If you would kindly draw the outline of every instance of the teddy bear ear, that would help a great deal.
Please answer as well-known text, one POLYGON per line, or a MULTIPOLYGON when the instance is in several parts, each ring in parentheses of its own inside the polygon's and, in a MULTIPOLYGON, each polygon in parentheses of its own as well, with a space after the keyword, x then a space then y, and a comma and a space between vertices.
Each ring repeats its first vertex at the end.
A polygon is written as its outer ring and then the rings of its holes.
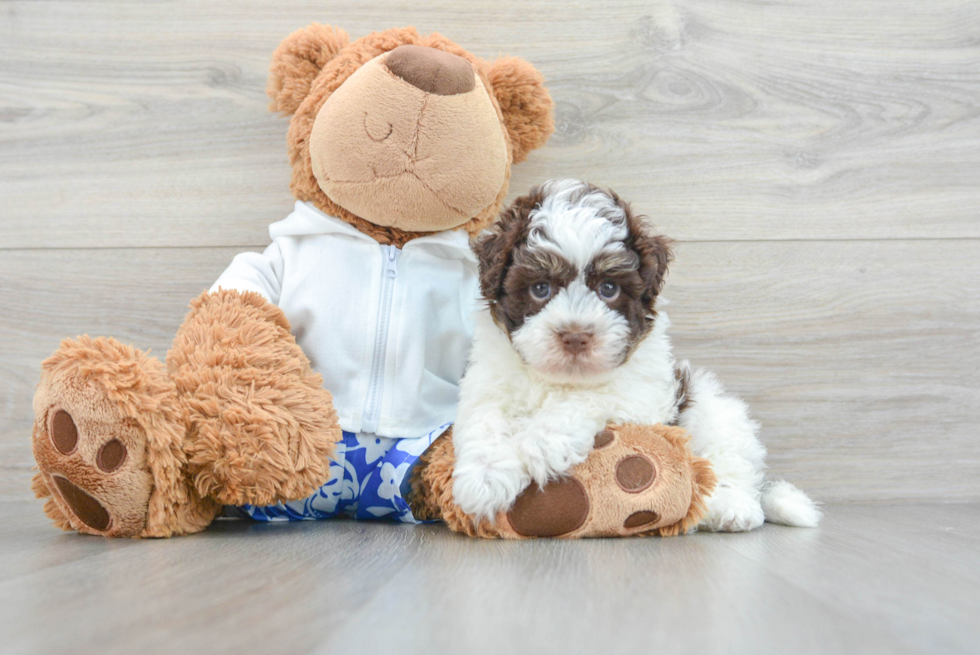
POLYGON ((349 43, 349 36, 344 30, 326 25, 314 23, 309 26, 296 31, 286 37, 273 53, 266 91, 270 98, 270 110, 290 114, 294 113, 309 93, 310 86, 321 70, 344 47, 349 43))
POLYGON ((529 63, 519 58, 505 57, 492 63, 486 73, 503 115, 505 124, 512 142, 514 163, 522 162, 530 151, 543 146, 554 130, 554 104, 545 86, 542 74, 529 63))

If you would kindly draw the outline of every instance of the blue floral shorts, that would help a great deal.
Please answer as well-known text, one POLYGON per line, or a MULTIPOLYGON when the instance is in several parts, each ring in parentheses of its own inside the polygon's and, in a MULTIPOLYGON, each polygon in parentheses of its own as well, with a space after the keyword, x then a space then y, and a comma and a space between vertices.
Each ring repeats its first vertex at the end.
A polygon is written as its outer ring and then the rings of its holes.
POLYGON ((324 519, 345 516, 357 519, 381 519, 412 523, 419 523, 412 514, 405 499, 410 485, 410 471, 421 455, 452 424, 446 424, 422 437, 416 438, 389 438, 366 434, 357 434, 344 431, 330 463, 330 479, 314 494, 304 499, 260 507, 249 505, 227 509, 225 514, 261 521, 288 521, 324 519))

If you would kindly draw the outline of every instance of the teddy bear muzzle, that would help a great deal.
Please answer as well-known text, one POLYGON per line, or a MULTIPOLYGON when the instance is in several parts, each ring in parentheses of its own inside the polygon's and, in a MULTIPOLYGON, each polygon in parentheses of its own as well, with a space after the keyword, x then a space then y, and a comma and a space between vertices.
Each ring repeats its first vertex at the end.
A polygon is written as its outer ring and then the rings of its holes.
POLYGON ((322 191, 342 208, 377 225, 415 232, 437 231, 459 227, 496 202, 505 184, 510 158, 505 127, 491 97, 491 91, 468 59, 431 47, 403 45, 370 60, 339 86, 325 101, 316 115, 309 143, 312 170, 322 191))

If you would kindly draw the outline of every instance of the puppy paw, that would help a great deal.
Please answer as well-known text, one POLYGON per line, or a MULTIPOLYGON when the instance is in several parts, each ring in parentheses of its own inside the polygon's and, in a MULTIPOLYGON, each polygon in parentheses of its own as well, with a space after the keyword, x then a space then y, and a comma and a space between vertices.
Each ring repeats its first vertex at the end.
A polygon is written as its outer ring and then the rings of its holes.
POLYGON ((708 512, 699 524, 698 529, 707 531, 740 532, 750 531, 762 525, 765 519, 760 500, 757 494, 753 494, 747 491, 731 487, 719 487, 708 500, 708 512))
POLYGON ((453 474, 453 499, 462 511, 473 516, 478 520, 487 519, 492 522, 499 512, 509 509, 517 497, 531 481, 517 458, 502 458, 492 462, 484 461, 480 462, 457 464, 453 474))
POLYGON ((558 433, 535 431, 528 431, 514 436, 521 445, 521 459, 529 476, 542 489, 548 482, 566 475, 576 466, 586 460, 594 444, 594 436, 589 434, 587 439, 575 436, 558 433))

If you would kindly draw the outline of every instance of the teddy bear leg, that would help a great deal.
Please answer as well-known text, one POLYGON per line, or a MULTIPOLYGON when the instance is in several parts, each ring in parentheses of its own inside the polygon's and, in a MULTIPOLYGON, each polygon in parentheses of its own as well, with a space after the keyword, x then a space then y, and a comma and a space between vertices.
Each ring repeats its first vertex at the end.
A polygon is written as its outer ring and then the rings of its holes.
POLYGON ((58 351, 43 363, 41 380, 34 397, 34 422, 32 446, 39 471, 32 484, 36 496, 48 499, 44 510, 61 529, 112 537, 163 536, 200 531, 209 524, 218 507, 198 499, 183 481, 181 445, 186 426, 181 420, 175 392, 159 361, 113 339, 84 337, 64 341, 58 351))
POLYGON ((693 530, 706 511, 705 500, 715 486, 715 477, 707 460, 693 456, 688 446, 688 435, 683 429, 659 425, 612 426, 596 436, 594 448, 586 461, 575 468, 569 476, 551 482, 541 488, 533 484, 522 493, 508 512, 500 514, 493 523, 486 521, 476 522, 457 507, 452 498, 452 472, 455 462, 451 438, 447 435, 437 440, 423 456, 413 484, 412 509, 417 518, 444 520, 451 529, 471 536, 512 538, 553 537, 573 538, 654 535, 671 536, 693 530))
POLYGON ((329 479, 329 461, 341 433, 329 392, 324 389, 321 376, 313 371, 307 358, 296 343, 284 313, 257 293, 223 290, 198 296, 176 336, 166 361, 178 394, 188 411, 191 426, 185 448, 192 480, 199 494, 225 505, 267 505, 308 497, 329 479))

